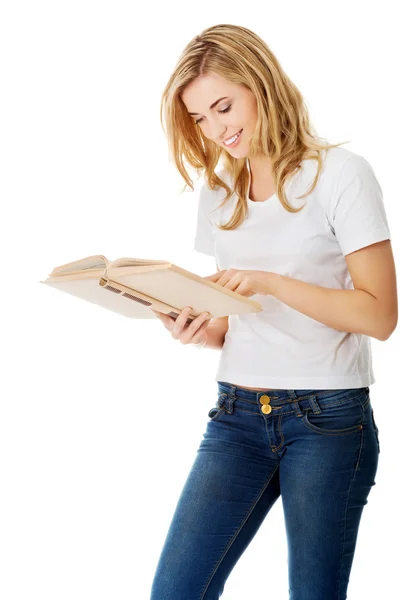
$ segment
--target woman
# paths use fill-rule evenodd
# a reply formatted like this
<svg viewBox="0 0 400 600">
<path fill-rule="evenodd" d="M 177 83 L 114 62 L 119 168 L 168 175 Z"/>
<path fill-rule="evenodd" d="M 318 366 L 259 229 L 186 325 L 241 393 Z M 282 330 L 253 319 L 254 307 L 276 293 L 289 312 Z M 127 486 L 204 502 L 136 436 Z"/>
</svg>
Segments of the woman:
<svg viewBox="0 0 400 600">
<path fill-rule="evenodd" d="M 192 189 L 182 158 L 206 178 L 200 191 L 195 249 L 216 258 L 218 271 L 208 279 L 262 303 L 263 311 L 214 319 L 199 316 L 187 324 L 188 308 L 175 319 L 156 312 L 175 340 L 222 350 L 217 376 L 218 397 L 168 531 L 153 581 L 151 600 L 214 600 L 221 596 L 227 578 L 277 499 L 281 495 L 287 536 L 290 598 L 313 600 L 345 600 L 362 511 L 374 481 L 378 463 L 379 441 L 368 388 L 375 381 L 371 361 L 370 337 L 386 341 L 397 325 L 396 277 L 389 230 L 379 184 L 367 160 L 338 144 L 323 144 L 311 128 L 304 100 L 264 41 L 243 26 L 219 25 L 206 29 L 186 46 L 163 94 L 168 140 L 177 168 Z M 221 172 L 214 171 L 220 158 L 224 166 Z"/>
</svg>

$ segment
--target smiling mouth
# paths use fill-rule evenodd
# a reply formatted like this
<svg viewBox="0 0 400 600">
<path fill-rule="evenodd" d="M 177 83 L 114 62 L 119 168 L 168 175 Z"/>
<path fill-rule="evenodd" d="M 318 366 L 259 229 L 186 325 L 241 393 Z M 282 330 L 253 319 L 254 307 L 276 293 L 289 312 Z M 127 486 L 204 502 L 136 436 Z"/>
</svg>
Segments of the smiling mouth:
<svg viewBox="0 0 400 600">
<path fill-rule="evenodd" d="M 227 146 L 230 146 L 233 143 L 235 143 L 240 136 L 243 130 L 244 129 L 241 129 L 235 134 L 229 138 L 226 139 L 232 140 L 232 138 L 235 138 L 234 141 L 229 144 L 226 143 L 226 140 L 223 141 L 223 144 Z"/>
</svg>

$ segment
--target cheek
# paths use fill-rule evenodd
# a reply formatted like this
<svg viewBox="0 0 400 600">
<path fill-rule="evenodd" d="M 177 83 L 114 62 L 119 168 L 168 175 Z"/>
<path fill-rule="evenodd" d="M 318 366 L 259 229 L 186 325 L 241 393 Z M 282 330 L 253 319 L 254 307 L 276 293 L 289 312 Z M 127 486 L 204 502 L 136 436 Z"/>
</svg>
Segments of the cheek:
<svg viewBox="0 0 400 600">
<path fill-rule="evenodd" d="M 256 126 L 258 118 L 258 112 L 256 103 L 254 102 L 251 107 L 251 108 L 248 112 L 248 122 L 254 127 Z"/>
<path fill-rule="evenodd" d="M 247 131 L 252 131 L 254 128 L 257 122 L 257 114 L 252 111 L 251 111 L 247 110 L 240 113 L 236 116 L 235 122 L 237 123 L 242 127 L 246 128 Z"/>
<path fill-rule="evenodd" d="M 255 109 L 251 111 L 249 115 L 249 122 L 254 128 L 256 126 L 258 118 L 258 113 L 256 109 Z"/>
</svg>

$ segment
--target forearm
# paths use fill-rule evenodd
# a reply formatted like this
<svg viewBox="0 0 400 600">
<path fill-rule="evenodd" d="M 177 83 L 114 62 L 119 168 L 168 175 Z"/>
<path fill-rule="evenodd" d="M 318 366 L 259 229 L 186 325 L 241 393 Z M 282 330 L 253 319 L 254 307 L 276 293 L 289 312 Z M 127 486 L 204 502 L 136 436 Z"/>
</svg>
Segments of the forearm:
<svg viewBox="0 0 400 600">
<path fill-rule="evenodd" d="M 319 286 L 274 273 L 271 289 L 271 294 L 279 300 L 292 308 L 309 317 L 334 329 L 345 332 L 364 334 L 383 341 L 391 334 L 391 327 L 382 316 L 382 311 L 378 299 L 365 291 L 356 289 L 352 290 L 334 289 Z"/>
<path fill-rule="evenodd" d="M 216 323 L 217 319 L 211 319 L 211 321 L 207 328 L 205 332 L 207 337 L 207 341 L 204 348 L 208 348 L 212 349 L 221 350 L 223 346 L 225 340 L 226 330 L 221 329 L 221 326 Z"/>
</svg>

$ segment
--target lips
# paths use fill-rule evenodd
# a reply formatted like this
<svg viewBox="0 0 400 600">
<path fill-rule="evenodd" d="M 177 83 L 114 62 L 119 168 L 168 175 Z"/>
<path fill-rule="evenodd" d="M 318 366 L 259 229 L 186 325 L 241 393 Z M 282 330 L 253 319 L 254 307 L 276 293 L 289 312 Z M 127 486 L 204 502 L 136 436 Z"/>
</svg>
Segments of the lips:
<svg viewBox="0 0 400 600">
<path fill-rule="evenodd" d="M 234 134 L 228 137 L 224 140 L 223 141 L 224 143 L 228 140 L 234 137 L 238 134 L 242 132 L 244 130 L 242 129 L 240 130 Z"/>
</svg>

